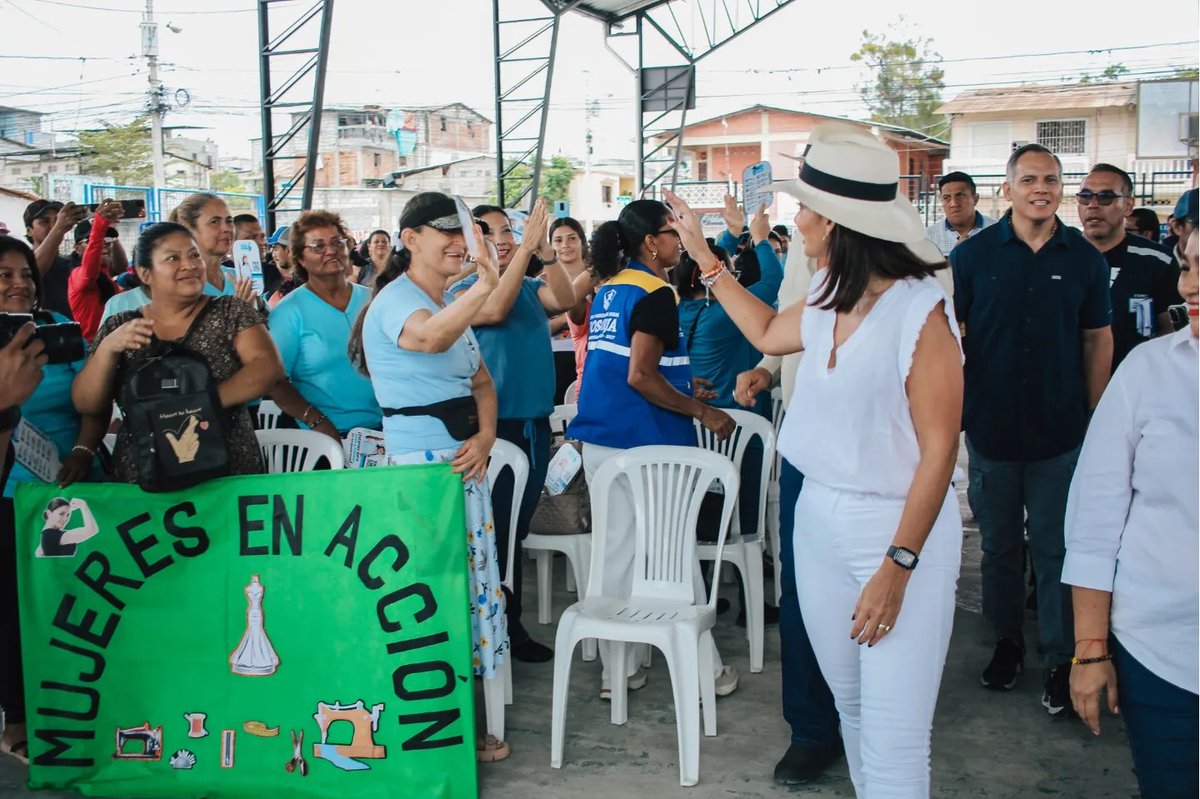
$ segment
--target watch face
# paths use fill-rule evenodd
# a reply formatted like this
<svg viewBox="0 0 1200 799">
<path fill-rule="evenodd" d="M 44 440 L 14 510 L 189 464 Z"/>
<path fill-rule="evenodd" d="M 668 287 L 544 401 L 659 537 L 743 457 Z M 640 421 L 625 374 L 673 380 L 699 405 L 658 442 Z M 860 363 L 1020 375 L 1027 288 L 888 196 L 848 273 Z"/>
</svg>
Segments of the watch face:
<svg viewBox="0 0 1200 799">
<path fill-rule="evenodd" d="M 915 565 L 916 557 L 912 552 L 905 549 L 897 549 L 893 557 L 896 562 L 903 567 L 911 569 Z"/>
</svg>

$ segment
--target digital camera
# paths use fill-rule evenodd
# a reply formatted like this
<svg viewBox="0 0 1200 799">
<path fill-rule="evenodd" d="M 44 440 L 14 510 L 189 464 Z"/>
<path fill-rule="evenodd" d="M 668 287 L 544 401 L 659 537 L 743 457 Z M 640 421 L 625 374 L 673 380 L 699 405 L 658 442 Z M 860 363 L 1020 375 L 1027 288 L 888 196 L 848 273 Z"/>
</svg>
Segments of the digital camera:
<svg viewBox="0 0 1200 799">
<path fill-rule="evenodd" d="M 42 341 L 49 363 L 54 364 L 71 363 L 85 358 L 85 344 L 79 323 L 69 322 L 38 325 L 33 338 Z M 34 316 L 30 314 L 0 313 L 0 347 L 7 346 L 17 331 L 24 325 L 34 321 Z"/>
</svg>

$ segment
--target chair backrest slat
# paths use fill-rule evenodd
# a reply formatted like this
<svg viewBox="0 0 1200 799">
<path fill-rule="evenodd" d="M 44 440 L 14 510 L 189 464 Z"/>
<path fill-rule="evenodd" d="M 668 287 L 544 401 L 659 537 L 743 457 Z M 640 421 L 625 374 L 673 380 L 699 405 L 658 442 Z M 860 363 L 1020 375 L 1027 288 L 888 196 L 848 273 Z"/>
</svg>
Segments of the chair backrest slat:
<svg viewBox="0 0 1200 799">
<path fill-rule="evenodd" d="M 724 490 L 717 555 L 719 559 L 731 517 L 739 483 L 737 472 L 731 460 L 719 454 L 693 447 L 654 446 L 629 449 L 609 458 L 595 474 L 591 487 L 593 526 L 593 554 L 589 584 L 603 593 L 608 530 L 614 486 L 619 480 L 628 484 L 633 501 L 633 513 L 636 527 L 632 593 L 630 597 L 690 604 L 694 601 L 694 574 L 698 567 L 696 529 L 701 503 L 709 485 L 718 482 Z M 715 601 L 715 591 L 708 601 Z"/>
<path fill-rule="evenodd" d="M 344 451 L 340 444 L 324 434 L 309 430 L 268 429 L 255 432 L 269 474 L 311 471 L 316 467 L 321 458 L 325 458 L 331 469 L 345 469 Z"/>
<path fill-rule="evenodd" d="M 765 529 L 766 498 L 768 485 L 775 470 L 776 452 L 776 431 L 771 422 L 759 415 L 749 411 L 730 409 L 726 411 L 735 422 L 735 431 L 723 442 L 719 442 L 713 434 L 696 421 L 696 426 L 698 446 L 725 455 L 731 459 L 740 474 L 747 449 L 753 439 L 758 438 L 761 442 L 763 452 L 760 464 L 759 499 L 757 506 L 757 532 L 761 536 Z M 731 534 L 741 534 L 740 513 L 734 512 Z"/>
</svg>

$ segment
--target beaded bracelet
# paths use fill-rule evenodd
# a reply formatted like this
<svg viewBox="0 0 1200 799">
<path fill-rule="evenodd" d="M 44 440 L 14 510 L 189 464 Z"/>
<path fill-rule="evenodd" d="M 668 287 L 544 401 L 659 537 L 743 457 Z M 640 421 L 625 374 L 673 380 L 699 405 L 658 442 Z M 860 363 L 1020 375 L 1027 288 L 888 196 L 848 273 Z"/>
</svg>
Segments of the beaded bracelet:
<svg viewBox="0 0 1200 799">
<path fill-rule="evenodd" d="M 75 445 L 72 449 L 72 453 L 79 451 L 85 452 L 89 457 L 95 457 L 95 451 L 83 445 Z"/>
<path fill-rule="evenodd" d="M 705 287 L 707 289 L 711 288 L 722 276 L 728 274 L 728 270 L 723 266 L 722 266 L 712 272 L 701 274 L 701 282 Z"/>
<path fill-rule="evenodd" d="M 1113 656 L 1109 653 L 1102 656 L 1081 659 L 1073 656 L 1070 662 L 1073 665 L 1087 665 L 1099 663 L 1112 660 Z"/>
</svg>

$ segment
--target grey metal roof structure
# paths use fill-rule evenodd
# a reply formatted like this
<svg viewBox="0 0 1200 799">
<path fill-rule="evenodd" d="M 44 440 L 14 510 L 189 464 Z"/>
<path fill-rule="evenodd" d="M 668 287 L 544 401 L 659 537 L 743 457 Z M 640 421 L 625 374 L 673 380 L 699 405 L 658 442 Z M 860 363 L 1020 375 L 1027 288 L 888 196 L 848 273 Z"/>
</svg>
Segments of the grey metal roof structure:
<svg viewBox="0 0 1200 799">
<path fill-rule="evenodd" d="M 560 22 L 568 12 L 588 16 L 605 25 L 610 51 L 625 46 L 636 54 L 623 61 L 638 76 L 637 191 L 644 196 L 675 180 L 686 113 L 694 106 L 696 63 L 794 0 L 492 0 L 496 88 L 497 196 L 505 206 L 531 205 L 537 194 Z M 286 0 L 257 0 L 263 157 L 263 191 L 266 198 L 266 228 L 276 227 L 276 212 L 310 208 L 313 193 L 334 0 L 317 0 L 296 14 Z M 308 142 L 303 156 L 287 145 L 304 132 Z M 300 164 L 280 183 L 275 171 L 289 161 Z M 291 125 L 276 135 L 277 115 L 290 114 Z M 660 52 L 671 53 L 668 64 Z"/>
<path fill-rule="evenodd" d="M 678 169 L 681 139 L 688 112 L 695 104 L 696 63 L 792 2 L 788 0 L 493 0 L 496 100 L 497 158 L 497 196 L 506 207 L 531 206 L 538 190 L 547 117 L 561 17 L 572 12 L 594 18 L 605 25 L 609 49 L 615 53 L 620 46 L 632 52 L 623 62 L 638 77 L 637 191 L 640 196 L 654 195 L 662 185 L 673 183 Z"/>
</svg>

